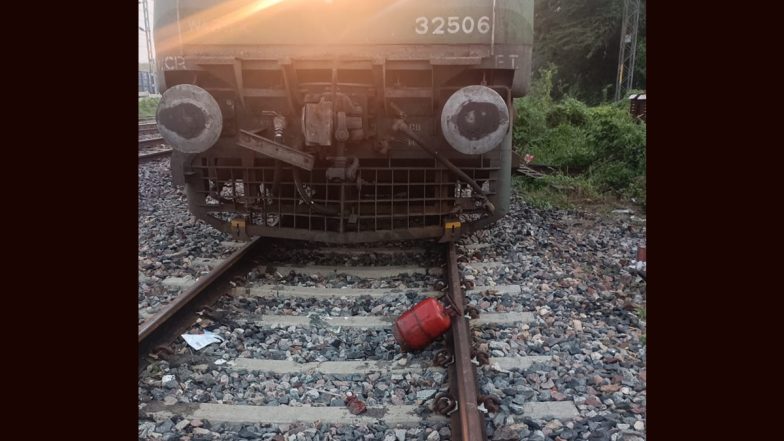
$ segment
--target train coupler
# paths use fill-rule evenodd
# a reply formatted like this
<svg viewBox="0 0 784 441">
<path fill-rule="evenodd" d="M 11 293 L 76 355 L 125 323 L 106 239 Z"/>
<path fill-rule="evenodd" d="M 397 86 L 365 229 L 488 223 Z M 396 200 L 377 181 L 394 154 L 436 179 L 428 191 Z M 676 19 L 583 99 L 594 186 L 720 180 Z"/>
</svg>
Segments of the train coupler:
<svg viewBox="0 0 784 441">
<path fill-rule="evenodd" d="M 243 216 L 238 216 L 231 219 L 229 223 L 229 232 L 235 240 L 242 241 L 246 241 L 250 240 L 246 230 L 246 218 Z"/>
<path fill-rule="evenodd" d="M 462 229 L 462 223 L 459 221 L 446 221 L 444 224 L 444 232 L 439 242 L 451 242 L 458 239 L 460 237 Z"/>
</svg>

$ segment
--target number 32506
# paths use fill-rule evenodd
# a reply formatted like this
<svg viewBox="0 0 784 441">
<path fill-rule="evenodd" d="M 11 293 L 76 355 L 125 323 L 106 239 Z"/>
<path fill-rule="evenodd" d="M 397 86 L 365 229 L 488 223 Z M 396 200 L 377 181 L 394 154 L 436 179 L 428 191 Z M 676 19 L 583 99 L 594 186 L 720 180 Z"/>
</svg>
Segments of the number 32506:
<svg viewBox="0 0 784 441">
<path fill-rule="evenodd" d="M 470 16 L 462 17 L 456 16 L 444 17 L 438 16 L 430 18 L 422 16 L 417 18 L 415 30 L 417 34 L 426 34 L 430 33 L 436 35 L 463 33 L 470 34 L 476 30 L 482 34 L 488 33 L 490 29 L 490 18 L 484 15 L 477 20 Z"/>
</svg>

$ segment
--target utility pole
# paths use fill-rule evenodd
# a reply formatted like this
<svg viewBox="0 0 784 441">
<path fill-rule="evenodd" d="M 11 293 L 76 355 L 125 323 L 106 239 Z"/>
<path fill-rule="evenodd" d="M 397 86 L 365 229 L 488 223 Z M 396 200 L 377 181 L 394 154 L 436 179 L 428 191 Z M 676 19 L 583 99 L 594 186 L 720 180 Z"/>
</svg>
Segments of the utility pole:
<svg viewBox="0 0 784 441">
<path fill-rule="evenodd" d="M 617 78 L 615 90 L 615 101 L 619 100 L 624 96 L 626 91 L 632 89 L 633 83 L 634 71 L 640 10 L 640 0 L 624 0 L 624 9 L 622 26 L 621 31 Z"/>
<path fill-rule="evenodd" d="M 148 0 L 141 0 L 140 2 L 143 6 L 144 29 L 145 35 L 148 59 L 148 67 L 153 94 L 158 92 L 158 90 L 154 73 L 154 58 L 152 50 L 152 41 L 148 7 Z"/>
</svg>

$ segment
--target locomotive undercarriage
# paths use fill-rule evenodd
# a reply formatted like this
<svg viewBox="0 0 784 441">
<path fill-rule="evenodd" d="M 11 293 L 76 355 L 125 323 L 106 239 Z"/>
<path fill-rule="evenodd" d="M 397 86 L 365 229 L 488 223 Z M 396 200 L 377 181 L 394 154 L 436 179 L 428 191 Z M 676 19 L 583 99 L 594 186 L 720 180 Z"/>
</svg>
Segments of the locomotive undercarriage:
<svg viewBox="0 0 784 441">
<path fill-rule="evenodd" d="M 427 61 L 380 64 L 355 61 L 343 64 L 333 61 L 319 63 L 312 61 L 298 64 L 248 62 L 229 65 L 202 66 L 201 70 L 165 72 L 167 84 L 194 84 L 209 92 L 220 106 L 223 122 L 220 140 L 206 151 L 195 153 L 175 151 L 171 160 L 175 183 L 184 184 L 192 214 L 239 239 L 262 236 L 343 243 L 431 238 L 447 241 L 487 225 L 505 213 L 509 195 L 511 144 L 511 128 L 498 146 L 484 154 L 464 154 L 456 151 L 445 141 L 437 120 L 448 96 L 468 84 L 485 84 L 511 104 L 512 71 L 435 65 Z M 267 149 L 251 148 L 240 137 L 256 137 Z M 404 124 L 420 145 L 396 125 Z M 281 153 L 275 146 L 291 149 L 288 154 Z"/>
<path fill-rule="evenodd" d="M 356 182 L 329 182 L 326 175 L 330 164 L 317 165 L 311 172 L 299 172 L 301 191 L 297 189 L 293 167 L 276 167 L 274 160 L 253 158 L 252 165 L 243 166 L 240 158 L 201 157 L 193 162 L 186 180 L 186 190 L 191 212 L 200 218 L 240 239 L 259 235 L 331 242 L 362 242 L 378 240 L 398 240 L 422 238 L 442 238 L 484 225 L 497 217 L 488 215 L 469 185 L 459 181 L 445 167 L 440 167 L 434 159 L 406 160 L 388 159 L 366 160 L 358 171 Z M 478 158 L 458 165 L 483 188 L 489 197 L 496 200 L 498 166 Z M 457 231 L 451 231 L 450 225 L 460 225 Z"/>
</svg>

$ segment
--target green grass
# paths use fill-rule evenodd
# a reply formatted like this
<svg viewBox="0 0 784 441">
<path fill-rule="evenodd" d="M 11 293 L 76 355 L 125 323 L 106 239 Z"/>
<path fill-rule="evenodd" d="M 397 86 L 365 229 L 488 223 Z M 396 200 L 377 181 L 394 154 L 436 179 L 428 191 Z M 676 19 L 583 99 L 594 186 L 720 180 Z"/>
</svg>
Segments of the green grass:
<svg viewBox="0 0 784 441">
<path fill-rule="evenodd" d="M 606 203 L 605 197 L 598 192 L 590 181 L 583 177 L 574 177 L 562 175 L 553 175 L 535 179 L 524 176 L 514 175 L 513 180 L 513 187 L 529 204 L 537 208 L 549 209 L 553 208 L 570 209 L 577 207 L 599 203 Z"/>
<path fill-rule="evenodd" d="M 154 117 L 156 113 L 157 108 L 160 98 L 154 97 L 147 97 L 139 99 L 138 110 L 138 118 L 147 118 Z"/>
<path fill-rule="evenodd" d="M 646 320 L 647 314 L 645 306 L 637 308 L 636 313 L 640 320 Z M 644 334 L 640 336 L 640 341 L 641 345 L 645 346 L 647 342 L 647 334 Z"/>
<path fill-rule="evenodd" d="M 566 193 L 552 188 L 530 179 L 526 177 L 513 176 L 513 185 L 516 191 L 523 196 L 527 203 L 536 208 L 542 209 L 563 208 L 571 208 L 572 206 L 569 201 Z"/>
<path fill-rule="evenodd" d="M 636 312 L 638 316 L 641 320 L 646 320 L 646 308 L 642 307 L 641 307 L 637 309 Z"/>
</svg>

